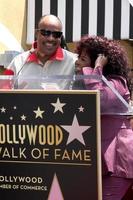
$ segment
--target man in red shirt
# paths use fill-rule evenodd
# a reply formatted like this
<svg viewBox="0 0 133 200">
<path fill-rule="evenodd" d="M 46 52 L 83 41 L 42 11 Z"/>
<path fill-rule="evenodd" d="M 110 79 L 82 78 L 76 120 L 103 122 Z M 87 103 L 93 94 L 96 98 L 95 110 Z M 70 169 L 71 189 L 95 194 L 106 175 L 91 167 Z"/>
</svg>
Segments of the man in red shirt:
<svg viewBox="0 0 133 200">
<path fill-rule="evenodd" d="M 39 20 L 38 27 L 35 31 L 36 37 L 36 41 L 32 49 L 21 54 L 20 54 L 14 58 L 8 67 L 8 69 L 11 69 L 17 77 L 18 81 L 17 82 L 17 88 L 34 89 L 40 89 L 42 88 L 40 82 L 36 81 L 48 76 L 67 75 L 67 76 L 72 75 L 74 74 L 75 64 L 75 60 L 77 59 L 77 55 L 73 53 L 62 48 L 61 49 L 60 43 L 61 45 L 61 39 L 63 35 L 62 30 L 62 24 L 59 18 L 53 15 L 45 15 Z M 59 80 L 58 79 L 57 84 L 60 89 L 68 89 L 68 81 L 64 80 Z M 37 79 L 36 80 L 31 82 L 27 79 L 23 78 L 25 77 L 29 77 L 32 76 L 33 81 L 33 77 Z M 21 77 L 21 80 L 18 79 Z"/>
</svg>

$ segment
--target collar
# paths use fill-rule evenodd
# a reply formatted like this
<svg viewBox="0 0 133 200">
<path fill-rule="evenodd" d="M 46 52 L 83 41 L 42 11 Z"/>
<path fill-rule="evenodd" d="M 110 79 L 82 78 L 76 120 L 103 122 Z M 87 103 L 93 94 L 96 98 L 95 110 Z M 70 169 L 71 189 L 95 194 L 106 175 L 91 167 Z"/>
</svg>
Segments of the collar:
<svg viewBox="0 0 133 200">
<path fill-rule="evenodd" d="M 58 47 L 55 53 L 51 56 L 49 60 L 53 60 L 62 61 L 64 57 L 62 48 L 60 47 Z M 35 49 L 34 48 L 34 52 L 33 49 L 31 50 L 26 62 L 33 62 L 40 63 L 40 62 L 37 56 Z"/>
</svg>

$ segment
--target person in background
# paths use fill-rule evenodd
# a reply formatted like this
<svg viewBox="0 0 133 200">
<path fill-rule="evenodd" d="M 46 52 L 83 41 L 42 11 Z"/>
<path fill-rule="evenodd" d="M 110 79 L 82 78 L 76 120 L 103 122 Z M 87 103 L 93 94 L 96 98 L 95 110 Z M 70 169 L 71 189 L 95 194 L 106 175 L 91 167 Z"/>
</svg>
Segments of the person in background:
<svg viewBox="0 0 133 200">
<path fill-rule="evenodd" d="M 64 36 L 62 34 L 61 41 L 61 45 L 60 43 L 61 48 L 65 49 L 69 51 L 69 49 Z"/>
<path fill-rule="evenodd" d="M 77 59 L 77 55 L 65 49 L 61 48 L 61 43 L 63 35 L 62 30 L 62 24 L 59 18 L 53 15 L 49 14 L 49 15 L 42 16 L 40 20 L 39 19 L 38 27 L 36 30 L 36 40 L 34 44 L 32 49 L 23 53 L 20 54 L 14 58 L 10 64 L 9 63 L 8 69 L 12 70 L 16 76 L 18 80 L 15 82 L 17 82 L 16 87 L 22 89 L 38 89 L 43 88 L 44 84 L 43 87 L 39 81 L 39 79 L 40 79 L 46 76 L 67 75 L 74 75 L 75 61 Z M 58 82 L 58 83 L 54 85 L 57 86 L 62 89 L 67 88 L 68 88 L 67 81 L 65 80 L 61 80 L 56 82 Z M 32 75 L 32 78 L 38 78 L 34 81 L 32 81 L 28 82 L 28 79 L 24 78 L 26 77 L 31 77 Z"/>
<path fill-rule="evenodd" d="M 83 81 L 86 89 L 93 90 L 97 89 L 100 90 L 101 106 L 101 141 L 102 153 L 103 195 L 103 200 L 121 200 L 124 196 L 126 192 L 133 182 L 133 133 L 128 117 L 124 115 L 124 111 L 126 114 L 126 109 L 115 94 L 113 92 L 106 84 L 106 83 L 97 79 L 91 78 L 85 78 Z M 110 40 L 105 37 L 95 36 L 84 36 L 77 44 L 76 52 L 79 56 L 76 62 L 76 73 L 82 75 L 97 75 L 101 77 L 104 76 L 108 82 L 123 98 L 128 103 L 130 98 L 130 93 L 128 87 L 127 75 L 128 61 L 126 54 L 124 50 L 117 41 Z M 123 116 L 118 114 L 123 111 Z M 111 115 L 108 113 L 112 113 Z"/>
</svg>

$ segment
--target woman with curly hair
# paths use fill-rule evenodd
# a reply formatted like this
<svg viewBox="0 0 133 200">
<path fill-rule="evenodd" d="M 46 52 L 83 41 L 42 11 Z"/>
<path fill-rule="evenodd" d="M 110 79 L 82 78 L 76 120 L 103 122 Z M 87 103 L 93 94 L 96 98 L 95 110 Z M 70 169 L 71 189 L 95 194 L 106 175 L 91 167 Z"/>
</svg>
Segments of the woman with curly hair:
<svg viewBox="0 0 133 200">
<path fill-rule="evenodd" d="M 128 78 L 127 74 L 128 64 L 128 60 L 125 51 L 117 41 L 110 40 L 104 37 L 96 36 L 84 36 L 78 43 L 77 47 L 76 52 L 79 56 L 76 62 L 76 70 L 77 74 L 90 75 L 98 75 L 101 77 L 105 77 L 105 80 L 107 80 L 108 84 L 104 82 L 97 79 L 91 78 L 84 78 L 84 84 L 86 89 L 96 89 L 100 90 L 101 104 L 101 135 L 102 157 L 103 186 L 103 200 L 121 200 L 132 183 L 133 181 L 133 132 L 130 126 L 129 119 L 124 114 L 127 110 L 126 106 L 123 105 L 117 95 L 111 89 L 113 86 L 113 90 L 118 92 L 118 95 L 123 97 L 124 101 L 128 104 L 130 97 L 130 93 L 128 87 Z M 121 112 L 123 115 L 118 114 Z M 111 88 L 108 86 L 111 85 Z"/>
</svg>

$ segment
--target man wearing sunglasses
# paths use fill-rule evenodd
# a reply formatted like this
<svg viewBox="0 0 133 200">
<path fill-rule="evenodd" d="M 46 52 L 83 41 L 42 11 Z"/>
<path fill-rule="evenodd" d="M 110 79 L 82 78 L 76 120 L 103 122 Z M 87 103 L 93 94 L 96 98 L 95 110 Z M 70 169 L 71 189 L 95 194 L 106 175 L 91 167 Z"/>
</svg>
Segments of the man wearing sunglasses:
<svg viewBox="0 0 133 200">
<path fill-rule="evenodd" d="M 20 54 L 14 58 L 8 67 L 8 69 L 12 69 L 18 80 L 21 76 L 21 82 L 19 79 L 17 82 L 17 86 L 18 88 L 33 89 L 39 89 L 42 87 L 41 83 L 37 84 L 40 79 L 46 76 L 67 75 L 67 77 L 74 74 L 75 59 L 76 60 L 77 59 L 77 55 L 71 52 L 64 49 L 60 47 L 61 41 L 62 36 L 63 38 L 62 28 L 62 24 L 59 18 L 53 15 L 48 15 L 42 16 L 40 20 L 39 19 L 38 27 L 35 31 L 36 40 L 34 43 L 33 48 L 29 51 Z M 66 89 L 68 86 L 68 81 L 64 80 L 57 80 L 58 84 L 57 84 L 60 89 Z M 37 81 L 32 81 L 28 83 L 28 80 L 25 79 L 25 77 L 32 77 L 36 77 Z"/>
</svg>

